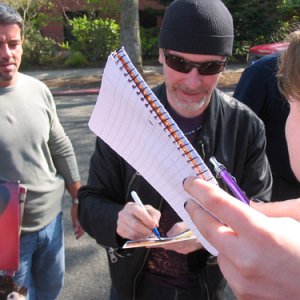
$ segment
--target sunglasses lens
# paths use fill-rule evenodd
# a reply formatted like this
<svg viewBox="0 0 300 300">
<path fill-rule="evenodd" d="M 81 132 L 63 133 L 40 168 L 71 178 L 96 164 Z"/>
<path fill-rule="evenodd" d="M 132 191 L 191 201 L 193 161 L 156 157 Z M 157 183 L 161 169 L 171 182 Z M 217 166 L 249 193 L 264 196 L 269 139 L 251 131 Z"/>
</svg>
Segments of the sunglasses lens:
<svg viewBox="0 0 300 300">
<path fill-rule="evenodd" d="M 192 68 L 193 67 L 184 60 L 179 57 L 173 55 L 167 54 L 165 54 L 165 60 L 167 65 L 171 68 L 179 72 L 184 73 L 189 73 L 191 70 Z"/>
<path fill-rule="evenodd" d="M 189 73 L 193 68 L 197 68 L 198 71 L 200 75 L 214 75 L 219 73 L 223 71 L 226 65 L 226 61 L 215 61 L 211 62 L 195 63 L 187 61 L 186 60 L 175 55 L 174 55 L 164 52 L 165 56 L 165 61 L 168 66 L 173 69 L 179 72 L 184 73 Z"/>
<path fill-rule="evenodd" d="M 217 74 L 223 71 L 225 67 L 226 63 L 226 61 L 217 61 L 213 62 L 210 62 L 199 64 L 198 69 L 199 74 L 202 75 L 212 75 Z"/>
</svg>

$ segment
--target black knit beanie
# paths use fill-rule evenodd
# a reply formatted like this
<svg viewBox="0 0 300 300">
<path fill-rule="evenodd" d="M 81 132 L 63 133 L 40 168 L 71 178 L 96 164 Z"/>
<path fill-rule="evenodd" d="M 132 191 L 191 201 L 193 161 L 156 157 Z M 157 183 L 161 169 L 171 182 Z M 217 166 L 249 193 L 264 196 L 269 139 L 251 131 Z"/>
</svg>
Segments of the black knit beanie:
<svg viewBox="0 0 300 300">
<path fill-rule="evenodd" d="M 174 0 L 168 7 L 165 13 L 159 37 L 159 48 L 163 48 L 182 52 L 196 54 L 213 55 L 228 56 L 232 54 L 233 41 L 234 37 L 232 16 L 221 0 Z"/>
</svg>

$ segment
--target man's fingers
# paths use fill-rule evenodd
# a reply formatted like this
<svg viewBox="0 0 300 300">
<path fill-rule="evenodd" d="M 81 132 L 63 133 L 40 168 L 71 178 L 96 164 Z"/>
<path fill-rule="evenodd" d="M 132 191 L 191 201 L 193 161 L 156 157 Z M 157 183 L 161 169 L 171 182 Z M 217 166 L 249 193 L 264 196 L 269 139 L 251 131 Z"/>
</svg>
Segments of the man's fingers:
<svg viewBox="0 0 300 300">
<path fill-rule="evenodd" d="M 223 251 L 226 246 L 224 239 L 227 238 L 236 238 L 235 234 L 230 228 L 223 224 L 210 214 L 206 211 L 198 204 L 193 200 L 188 200 L 185 206 L 185 208 L 190 215 L 193 222 L 197 227 L 200 231 L 204 238 L 214 247 L 219 251 Z"/>
<path fill-rule="evenodd" d="M 150 205 L 145 205 L 145 207 L 152 220 L 153 222 L 154 220 L 154 227 L 158 227 L 159 225 L 159 221 L 161 216 L 161 212 L 154 208 Z"/>
<path fill-rule="evenodd" d="M 196 177 L 188 177 L 184 183 L 184 189 L 199 203 L 206 209 L 219 219 L 225 224 L 232 228 L 232 230 L 238 233 L 242 233 L 247 232 L 249 235 L 249 224 L 253 218 L 253 214 L 255 214 L 255 218 L 260 218 L 263 216 L 261 214 L 227 193 L 218 187 L 208 182 Z M 216 219 L 215 222 L 219 222 Z"/>
</svg>

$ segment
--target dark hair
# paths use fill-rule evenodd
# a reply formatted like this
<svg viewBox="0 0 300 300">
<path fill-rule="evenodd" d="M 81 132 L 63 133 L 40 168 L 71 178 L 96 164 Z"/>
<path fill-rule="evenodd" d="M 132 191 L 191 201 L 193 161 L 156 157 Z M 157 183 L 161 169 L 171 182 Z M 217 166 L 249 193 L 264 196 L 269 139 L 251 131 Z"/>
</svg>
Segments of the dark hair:
<svg viewBox="0 0 300 300">
<path fill-rule="evenodd" d="M 19 13 L 13 8 L 4 3 L 0 3 L 0 24 L 3 25 L 17 24 L 20 28 L 22 38 L 24 35 L 24 23 L 23 19 Z"/>
</svg>

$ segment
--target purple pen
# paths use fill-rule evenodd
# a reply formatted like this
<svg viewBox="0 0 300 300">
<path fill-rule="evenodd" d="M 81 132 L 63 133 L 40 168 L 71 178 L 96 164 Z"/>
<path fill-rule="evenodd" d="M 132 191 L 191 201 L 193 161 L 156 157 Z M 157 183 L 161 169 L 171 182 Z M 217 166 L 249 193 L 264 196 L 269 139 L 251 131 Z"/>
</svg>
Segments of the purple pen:
<svg viewBox="0 0 300 300">
<path fill-rule="evenodd" d="M 210 161 L 213 165 L 217 176 L 220 177 L 227 186 L 231 191 L 236 198 L 245 203 L 249 205 L 250 201 L 246 195 L 240 188 L 237 183 L 235 179 L 227 170 L 225 166 L 217 161 L 215 157 L 210 157 Z"/>
</svg>

